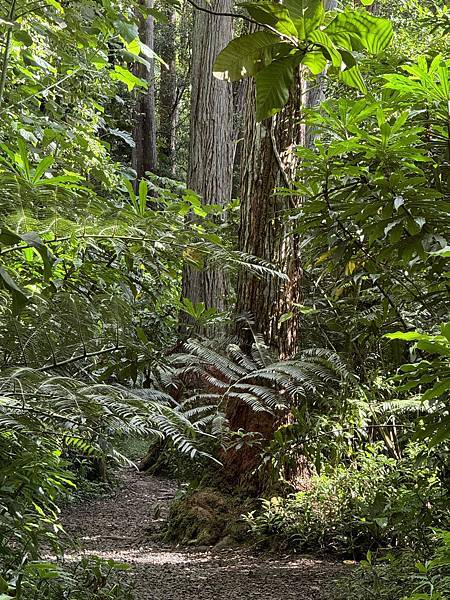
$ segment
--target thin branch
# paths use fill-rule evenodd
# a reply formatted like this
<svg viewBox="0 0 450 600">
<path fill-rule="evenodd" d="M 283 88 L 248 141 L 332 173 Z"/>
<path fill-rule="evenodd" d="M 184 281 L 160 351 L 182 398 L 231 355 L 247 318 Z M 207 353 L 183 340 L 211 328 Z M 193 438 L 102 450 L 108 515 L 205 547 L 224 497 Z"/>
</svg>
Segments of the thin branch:
<svg viewBox="0 0 450 600">
<path fill-rule="evenodd" d="M 60 368 L 87 358 L 95 357 L 101 355 L 117 351 L 124 350 L 126 347 L 122 345 L 116 346 L 96 351 L 84 353 L 80 355 L 74 356 L 70 358 L 60 362 L 55 362 L 52 364 L 41 367 L 35 370 L 40 371 L 47 371 L 56 368 Z"/>
<path fill-rule="evenodd" d="M 258 26 L 259 27 L 261 26 L 269 28 L 269 26 L 265 26 L 259 23 L 253 19 L 245 15 L 237 13 L 231 12 L 225 12 L 215 11 L 209 8 L 203 7 L 198 4 L 193 0 L 187 0 L 189 4 L 199 11 L 216 16 L 221 16 L 241 19 L 247 22 Z"/>
<path fill-rule="evenodd" d="M 272 33 L 276 34 L 280 39 L 284 39 L 288 41 L 296 47 L 298 47 L 298 40 L 288 35 L 282 34 L 276 29 L 266 24 L 260 23 L 257 21 L 246 15 L 232 12 L 225 12 L 215 11 L 211 9 L 202 6 L 198 4 L 193 0 L 187 0 L 187 2 L 197 10 L 204 12 L 211 15 L 235 18 L 243 20 L 253 25 L 255 25 L 259 28 L 263 28 L 268 30 Z"/>
</svg>

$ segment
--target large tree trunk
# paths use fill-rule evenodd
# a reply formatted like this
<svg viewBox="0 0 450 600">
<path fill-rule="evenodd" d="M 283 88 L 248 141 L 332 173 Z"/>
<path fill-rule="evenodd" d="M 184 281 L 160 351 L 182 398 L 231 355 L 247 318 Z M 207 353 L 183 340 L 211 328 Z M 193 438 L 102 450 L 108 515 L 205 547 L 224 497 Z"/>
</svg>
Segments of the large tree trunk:
<svg viewBox="0 0 450 600">
<path fill-rule="evenodd" d="M 158 107 L 159 111 L 159 172 L 162 176 L 175 177 L 176 173 L 176 129 L 178 121 L 178 98 L 176 64 L 177 55 L 176 48 L 176 13 L 171 10 L 167 11 L 168 23 L 160 24 L 157 37 L 158 45 L 157 51 L 161 59 L 166 63 L 167 67 L 161 66 Z"/>
<path fill-rule="evenodd" d="M 285 211 L 299 205 L 300 197 L 276 194 L 277 187 L 290 188 L 298 165 L 294 147 L 305 144 L 305 127 L 300 124 L 301 99 L 304 83 L 300 70 L 291 92 L 290 102 L 278 115 L 258 124 L 255 119 L 255 87 L 252 79 L 245 82 L 244 136 L 242 148 L 241 177 L 241 216 L 239 234 L 239 249 L 275 264 L 278 269 L 287 275 L 286 281 L 276 277 L 261 278 L 243 270 L 239 273 L 237 287 L 237 313 L 253 323 L 248 327 L 238 320 L 237 335 L 242 346 L 249 350 L 253 342 L 253 332 L 261 333 L 266 343 L 281 357 L 287 358 L 295 353 L 299 338 L 298 322 L 295 316 L 295 304 L 301 300 L 301 270 L 297 236 L 293 233 Z M 227 407 L 227 416 L 231 430 L 260 433 L 262 446 L 271 438 L 282 416 L 263 412 L 254 412 L 243 400 L 230 401 Z M 264 484 L 265 476 L 259 477 L 253 473 L 260 460 L 261 446 L 246 446 L 238 450 L 228 450 L 223 457 L 226 479 L 258 490 Z M 292 312 L 294 316 L 286 321 L 280 322 L 281 315 Z"/>
<path fill-rule="evenodd" d="M 293 233 L 285 212 L 299 205 L 299 197 L 276 194 L 276 187 L 290 187 L 299 163 L 294 151 L 295 146 L 305 144 L 305 128 L 299 123 L 300 117 L 302 86 L 300 71 L 292 90 L 290 103 L 277 115 L 259 124 L 255 120 L 255 89 L 253 81 L 247 79 L 246 104 L 244 115 L 244 136 L 241 169 L 241 217 L 239 235 L 239 249 L 272 263 L 288 277 L 285 281 L 277 277 L 258 277 L 244 270 L 239 273 L 237 288 L 237 313 L 253 321 L 252 330 L 262 334 L 267 345 L 271 347 L 282 357 L 289 357 L 295 352 L 298 342 L 298 320 L 294 317 L 280 323 L 282 315 L 295 311 L 295 305 L 301 299 L 300 278 L 301 272 L 297 238 Z M 250 329 L 239 325 L 238 334 L 244 347 L 250 347 L 253 340 Z"/>
<path fill-rule="evenodd" d="M 280 358 L 291 358 L 297 350 L 300 334 L 296 308 L 301 299 L 301 266 L 298 240 L 285 213 L 301 204 L 300 196 L 280 195 L 274 190 L 279 187 L 290 188 L 299 164 L 295 151 L 296 146 L 314 147 L 315 131 L 299 123 L 302 104 L 310 108 L 318 105 L 324 98 L 325 74 L 320 75 L 312 84 L 303 77 L 300 68 L 288 104 L 278 115 L 257 125 L 255 118 L 255 87 L 252 80 L 246 80 L 246 102 L 244 114 L 244 135 L 241 168 L 241 217 L 239 235 L 239 249 L 273 263 L 288 276 L 286 282 L 276 278 L 259 278 L 245 271 L 239 273 L 237 288 L 237 314 L 251 322 L 251 327 L 244 327 L 242 321 L 238 322 L 237 335 L 244 348 L 251 349 L 254 331 L 262 334 L 266 344 L 274 350 Z M 223 457 L 225 478 L 258 489 L 266 483 L 267 472 L 256 477 L 254 472 L 260 461 L 261 450 L 272 437 L 278 425 L 286 421 L 287 415 L 255 412 L 243 401 L 229 401 L 227 408 L 227 416 L 231 430 L 260 433 L 262 445 L 227 451 Z M 300 461 L 294 476 L 304 478 L 308 468 L 304 461 Z M 336 0 L 326 0 L 326 10 L 336 8 Z M 288 320 L 280 319 L 283 315 L 289 316 Z"/>
<path fill-rule="evenodd" d="M 138 90 L 134 110 L 134 126 L 133 137 L 135 144 L 132 157 L 132 166 L 136 172 L 138 181 L 145 176 L 146 171 L 154 172 L 157 167 L 156 131 L 155 108 L 154 61 L 152 57 L 146 56 L 149 66 L 137 62 L 133 70 L 137 76 L 148 82 L 148 89 L 143 93 Z M 152 51 L 154 47 L 154 21 L 152 16 L 140 18 L 140 38 Z M 153 0 L 140 0 L 144 8 L 153 8 Z"/>
<path fill-rule="evenodd" d="M 189 161 L 187 185 L 200 195 L 204 203 L 225 205 L 231 200 L 233 159 L 234 150 L 233 141 L 233 94 L 231 84 L 216 79 L 213 75 L 213 64 L 218 54 L 232 38 L 232 21 L 230 17 L 216 16 L 196 10 L 194 16 L 191 79 L 191 119 Z M 207 266 L 203 271 L 189 265 L 185 265 L 183 272 L 182 297 L 188 298 L 195 304 L 203 302 L 207 308 L 212 307 L 222 311 L 226 306 L 227 282 L 225 274 L 222 268 Z M 203 2 L 209 9 L 220 12 L 229 12 L 233 5 L 232 0 L 214 0 L 209 3 Z"/>
</svg>

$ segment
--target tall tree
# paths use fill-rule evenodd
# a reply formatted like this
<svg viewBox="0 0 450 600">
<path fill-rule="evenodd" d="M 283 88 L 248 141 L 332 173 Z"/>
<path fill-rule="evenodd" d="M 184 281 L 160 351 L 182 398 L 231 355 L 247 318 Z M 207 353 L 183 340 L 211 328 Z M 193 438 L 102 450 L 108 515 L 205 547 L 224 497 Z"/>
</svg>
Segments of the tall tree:
<svg viewBox="0 0 450 600">
<path fill-rule="evenodd" d="M 303 145 L 305 140 L 305 128 L 300 123 L 301 96 L 304 83 L 300 71 L 292 88 L 290 102 L 279 114 L 258 124 L 255 118 L 255 88 L 253 80 L 246 80 L 246 98 L 244 116 L 244 134 L 241 169 L 241 217 L 239 233 L 239 249 L 273 263 L 288 276 L 284 282 L 276 278 L 260 278 L 244 270 L 240 272 L 237 285 L 237 314 L 251 317 L 254 321 L 256 330 L 262 333 L 266 343 L 273 348 L 284 358 L 295 352 L 298 340 L 297 320 L 293 318 L 282 322 L 281 317 L 291 311 L 300 298 L 300 267 L 297 238 L 291 234 L 285 211 L 298 205 L 299 197 L 282 195 L 275 192 L 278 187 L 291 187 L 298 163 L 294 150 L 297 145 Z M 239 334 L 244 345 L 251 345 L 252 335 L 248 328 L 239 327 Z"/>
<path fill-rule="evenodd" d="M 301 200 L 298 195 L 277 194 L 275 190 L 281 187 L 290 189 L 298 167 L 298 159 L 295 152 L 295 146 L 312 146 L 314 137 L 310 129 L 300 123 L 301 105 L 309 108 L 318 104 L 324 99 L 324 78 L 322 74 L 312 83 L 306 78 L 304 67 L 299 67 L 290 92 L 289 102 L 280 113 L 258 124 L 255 115 L 255 86 L 253 78 L 245 81 L 244 135 L 241 168 L 241 211 L 239 235 L 239 249 L 275 264 L 288 278 L 282 283 L 276 278 L 263 279 L 243 270 L 238 275 L 236 313 L 254 322 L 254 329 L 263 335 L 265 342 L 284 359 L 296 352 L 299 339 L 298 321 L 295 317 L 295 308 L 301 298 L 300 280 L 301 274 L 298 241 L 286 216 L 287 211 L 299 205 Z M 249 347 L 253 340 L 252 330 L 239 324 L 238 333 L 243 345 Z M 325 10 L 333 10 L 336 6 L 336 0 L 325 0 Z"/>
<path fill-rule="evenodd" d="M 298 239 L 293 233 L 285 212 L 299 204 L 298 196 L 281 195 L 274 192 L 277 187 L 290 187 L 298 165 L 294 148 L 305 143 L 305 127 L 300 124 L 301 99 L 304 83 L 300 70 L 291 91 L 290 102 L 279 114 L 257 125 L 255 117 L 255 86 L 251 79 L 246 80 L 246 98 L 244 116 L 244 135 L 241 168 L 241 214 L 239 234 L 239 249 L 273 263 L 288 276 L 284 282 L 277 278 L 260 278 L 246 271 L 240 271 L 237 284 L 237 313 L 254 322 L 254 327 L 245 327 L 238 321 L 237 334 L 242 346 L 249 350 L 253 342 L 253 330 L 262 333 L 265 343 L 275 350 L 281 357 L 289 357 L 295 352 L 298 342 L 298 322 L 295 318 L 287 319 L 281 317 L 295 311 L 295 304 L 300 302 L 301 294 L 300 282 L 301 272 Z M 253 432 L 268 440 L 272 436 L 279 416 L 266 412 L 256 412 L 245 402 L 238 400 L 228 403 L 227 416 L 231 430 Z M 227 479 L 249 484 L 253 486 L 258 485 L 258 479 L 251 474 L 259 462 L 260 446 L 247 446 L 239 450 L 228 450 L 223 459 Z"/>
<path fill-rule="evenodd" d="M 227 16 L 219 16 L 196 10 L 194 15 L 191 78 L 191 121 L 189 159 L 187 185 L 201 196 L 204 203 L 226 205 L 231 198 L 234 148 L 233 131 L 233 91 L 230 83 L 217 80 L 213 75 L 213 64 L 218 54 L 232 38 L 232 19 Z M 222 269 L 210 266 L 201 271 L 187 264 L 183 272 L 182 296 L 190 298 L 193 303 L 203 302 L 207 306 L 223 310 L 226 305 L 227 284 L 225 275 Z M 230 12 L 233 5 L 232 0 L 214 0 L 208 4 L 202 0 L 203 6 L 210 10 L 218 12 Z"/>
<path fill-rule="evenodd" d="M 158 140 L 159 144 L 159 171 L 163 176 L 174 177 L 176 172 L 176 130 L 178 119 L 178 100 L 177 77 L 176 24 L 176 13 L 172 9 L 166 12 L 168 21 L 159 25 L 157 35 L 157 53 L 165 64 L 161 67 L 158 104 L 159 122 Z"/>
<path fill-rule="evenodd" d="M 245 84 L 244 136 L 242 151 L 241 171 L 239 249 L 272 263 L 287 276 L 284 282 L 275 277 L 262 278 L 243 270 L 238 275 L 236 313 L 254 325 L 246 327 L 238 320 L 237 334 L 242 346 L 250 350 L 255 332 L 261 333 L 266 344 L 281 358 L 293 357 L 298 347 L 300 334 L 296 308 L 301 299 L 301 262 L 298 237 L 294 234 L 287 213 L 300 205 L 301 199 L 298 195 L 278 194 L 277 188 L 290 189 L 300 163 L 294 149 L 298 146 L 313 146 L 314 134 L 300 121 L 302 106 L 313 107 L 324 99 L 324 78 L 321 74 L 313 84 L 306 78 L 304 68 L 299 66 L 290 91 L 289 101 L 280 113 L 260 123 L 256 122 L 256 105 L 255 84 L 253 79 L 246 79 Z M 232 431 L 242 430 L 259 434 L 264 441 L 270 439 L 278 421 L 285 417 L 265 412 L 255 412 L 241 400 L 229 403 L 227 415 Z M 259 448 L 247 446 L 243 451 L 227 451 L 224 461 L 229 478 L 241 480 L 249 476 L 259 459 Z M 328 0 L 324 3 L 327 11 L 336 7 L 336 0 Z"/>
<path fill-rule="evenodd" d="M 141 10 L 139 33 L 140 38 L 147 48 L 143 53 L 147 61 L 146 65 L 139 62 L 135 64 L 134 70 L 136 75 L 147 82 L 148 86 L 147 91 L 137 93 L 134 111 L 134 124 L 133 137 L 135 145 L 132 158 L 132 165 L 137 174 L 137 180 L 142 179 L 147 171 L 155 171 L 157 166 L 156 126 L 155 109 L 155 74 L 153 54 L 154 44 L 154 20 L 147 10 L 153 8 L 153 0 L 140 0 Z"/>
</svg>

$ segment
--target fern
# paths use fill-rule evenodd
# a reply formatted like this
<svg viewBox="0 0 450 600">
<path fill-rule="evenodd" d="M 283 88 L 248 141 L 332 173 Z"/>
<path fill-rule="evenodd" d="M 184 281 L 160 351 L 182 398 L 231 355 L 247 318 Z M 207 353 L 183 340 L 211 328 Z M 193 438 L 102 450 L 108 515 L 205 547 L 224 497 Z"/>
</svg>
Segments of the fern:
<svg viewBox="0 0 450 600">
<path fill-rule="evenodd" d="M 342 360 L 334 353 L 324 349 L 310 349 L 302 352 L 293 360 L 275 361 L 268 348 L 263 345 L 260 339 L 256 340 L 250 356 L 245 354 L 235 343 L 226 343 L 223 352 L 211 348 L 212 343 L 191 339 L 185 345 L 185 352 L 174 356 L 171 361 L 175 369 L 175 373 L 197 384 L 197 391 L 184 401 L 184 406 L 191 406 L 189 414 L 210 413 L 209 423 L 213 421 L 215 414 L 222 423 L 227 401 L 238 400 L 248 405 L 252 410 L 276 413 L 308 401 L 329 396 L 344 383 L 354 381 Z"/>
</svg>

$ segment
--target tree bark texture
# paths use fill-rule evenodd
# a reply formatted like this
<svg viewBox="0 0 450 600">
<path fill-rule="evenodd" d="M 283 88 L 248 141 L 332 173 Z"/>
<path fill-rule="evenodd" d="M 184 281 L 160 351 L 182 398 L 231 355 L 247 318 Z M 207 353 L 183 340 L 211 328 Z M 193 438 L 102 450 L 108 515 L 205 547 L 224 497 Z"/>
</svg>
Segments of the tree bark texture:
<svg viewBox="0 0 450 600">
<path fill-rule="evenodd" d="M 298 165 L 294 147 L 305 144 L 305 127 L 299 123 L 303 82 L 299 71 L 287 106 L 277 115 L 258 124 L 255 119 L 255 87 L 252 80 L 246 80 L 246 105 L 244 111 L 244 134 L 241 169 L 241 215 L 239 235 L 239 249 L 270 262 L 287 275 L 287 280 L 283 281 L 277 277 L 257 277 L 244 270 L 240 272 L 237 285 L 237 313 L 254 321 L 253 330 L 262 334 L 267 344 L 276 350 L 280 357 L 290 357 L 297 348 L 299 332 L 296 319 L 292 318 L 280 324 L 280 316 L 295 310 L 294 304 L 299 302 L 301 297 L 300 281 L 301 273 L 297 238 L 293 233 L 285 212 L 299 205 L 299 197 L 276 194 L 276 187 L 290 187 Z M 239 327 L 239 336 L 243 345 L 249 347 L 254 339 L 248 328 Z"/>
<path fill-rule="evenodd" d="M 300 67 L 292 89 L 289 102 L 283 110 L 272 118 L 258 124 L 255 119 L 255 88 L 253 80 L 246 80 L 241 173 L 241 211 L 239 237 L 239 249 L 271 262 L 288 276 L 285 282 L 275 277 L 259 278 L 245 271 L 238 273 L 236 314 L 248 317 L 253 324 L 250 330 L 238 323 L 237 334 L 243 347 L 250 350 L 253 340 L 253 331 L 262 334 L 267 345 L 274 349 L 280 358 L 291 358 L 298 348 L 300 332 L 295 306 L 301 299 L 301 268 L 298 237 L 293 233 L 286 211 L 300 207 L 302 197 L 286 194 L 277 194 L 276 187 L 289 188 L 296 177 L 299 164 L 295 151 L 296 146 L 312 147 L 315 139 L 314 131 L 300 122 L 301 106 L 314 107 L 324 100 L 325 73 L 312 81 L 307 81 Z M 290 417 L 285 414 L 274 415 L 266 412 L 255 412 L 242 400 L 229 401 L 226 412 L 230 429 L 260 434 L 260 446 L 247 446 L 239 450 L 228 450 L 222 458 L 226 480 L 251 486 L 256 492 L 267 483 L 267 472 L 255 475 L 255 470 L 260 463 L 261 450 L 266 446 L 278 426 Z M 309 469 L 305 460 L 299 462 L 292 474 L 295 478 L 307 477 Z M 326 0 L 326 10 L 336 8 L 336 0 Z M 286 313 L 293 316 L 281 324 L 280 317 Z"/>
<path fill-rule="evenodd" d="M 143 178 L 147 171 L 154 172 L 157 167 L 156 129 L 155 106 L 155 81 L 154 60 L 151 56 L 146 56 L 149 66 L 137 62 L 133 70 L 137 76 L 145 80 L 148 84 L 148 89 L 143 92 L 139 91 L 137 93 L 134 110 L 134 126 L 133 137 L 135 144 L 132 157 L 132 165 L 137 174 L 137 181 Z M 140 38 L 152 51 L 154 47 L 154 20 L 152 16 L 141 17 L 139 30 Z M 153 7 L 153 0 L 140 0 L 144 9 Z"/>
<path fill-rule="evenodd" d="M 194 17 L 191 78 L 191 115 L 188 175 L 187 186 L 200 195 L 204 203 L 225 205 L 231 200 L 234 149 L 233 128 L 233 91 L 230 83 L 217 80 L 213 75 L 213 64 L 218 54 L 232 38 L 232 21 L 230 17 L 216 16 L 195 10 Z M 221 268 L 210 266 L 200 270 L 186 264 L 183 273 L 182 296 L 190 299 L 194 304 L 202 302 L 207 306 L 222 310 L 226 307 L 227 283 L 225 273 Z M 209 9 L 220 12 L 231 11 L 233 4 L 232 0 L 214 0 L 209 3 L 203 2 Z"/>
<path fill-rule="evenodd" d="M 157 53 L 167 66 L 161 65 L 158 105 L 159 119 L 159 130 L 158 134 L 159 150 L 159 171 L 160 175 L 173 178 L 176 174 L 176 131 L 178 120 L 178 97 L 176 63 L 177 59 L 176 42 L 176 15 L 174 11 L 167 11 L 168 22 L 159 25 L 157 35 Z"/>
<path fill-rule="evenodd" d="M 305 143 L 305 127 L 300 124 L 301 101 L 305 84 L 299 69 L 288 105 L 277 115 L 260 123 L 255 122 L 255 84 L 251 79 L 245 81 L 244 136 L 242 150 L 241 175 L 241 211 L 239 237 L 239 249 L 270 262 L 287 275 L 287 280 L 283 281 L 277 277 L 258 277 L 246 271 L 239 272 L 237 287 L 237 313 L 249 318 L 253 323 L 251 329 L 238 322 L 237 335 L 243 348 L 249 350 L 253 342 L 253 332 L 261 333 L 267 345 L 273 348 L 281 358 L 288 358 L 296 352 L 299 337 L 298 322 L 295 316 L 281 325 L 280 318 L 284 313 L 295 312 L 295 303 L 299 303 L 301 296 L 300 280 L 301 272 L 298 241 L 287 218 L 286 211 L 299 205 L 300 197 L 277 194 L 276 187 L 291 187 L 299 163 L 294 148 Z M 284 416 L 254 411 L 242 400 L 229 400 L 226 412 L 230 429 L 257 433 L 260 437 L 260 445 L 228 450 L 222 458 L 226 479 L 257 491 L 266 484 L 267 473 L 258 475 L 254 472 L 260 462 L 261 451 L 271 437 Z"/>
</svg>

